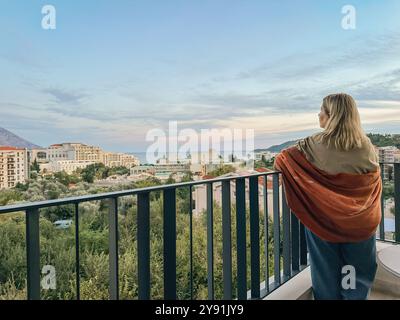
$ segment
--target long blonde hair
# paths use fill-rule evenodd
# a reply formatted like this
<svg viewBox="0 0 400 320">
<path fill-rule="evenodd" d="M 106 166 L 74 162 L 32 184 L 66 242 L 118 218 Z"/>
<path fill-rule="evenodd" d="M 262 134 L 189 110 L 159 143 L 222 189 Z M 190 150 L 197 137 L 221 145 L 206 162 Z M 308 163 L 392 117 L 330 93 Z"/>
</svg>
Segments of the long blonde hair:
<svg viewBox="0 0 400 320">
<path fill-rule="evenodd" d="M 347 151 L 356 148 L 361 148 L 363 143 L 367 137 L 362 128 L 359 114 L 355 100 L 350 95 L 342 93 L 337 94 L 333 94 L 326 96 L 323 100 L 322 107 L 328 116 L 328 119 L 326 125 L 325 130 L 319 134 L 320 140 L 322 143 L 327 144 L 329 148 L 332 146 L 338 150 Z"/>
</svg>

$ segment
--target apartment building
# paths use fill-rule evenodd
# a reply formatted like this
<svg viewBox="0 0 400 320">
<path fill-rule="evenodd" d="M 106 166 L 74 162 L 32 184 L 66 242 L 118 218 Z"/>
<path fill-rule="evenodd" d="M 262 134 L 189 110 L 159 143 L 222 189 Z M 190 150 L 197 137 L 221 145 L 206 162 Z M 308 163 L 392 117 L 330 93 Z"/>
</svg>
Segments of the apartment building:
<svg viewBox="0 0 400 320">
<path fill-rule="evenodd" d="M 98 163 L 102 162 L 103 156 L 103 152 L 100 147 L 96 146 L 93 146 L 80 143 L 65 143 L 64 145 L 70 150 L 72 150 L 72 154 L 73 160 L 80 161 L 92 161 Z"/>
<path fill-rule="evenodd" d="M 54 144 L 52 145 L 51 145 L 47 148 L 46 153 L 47 161 L 69 160 L 74 160 L 72 148 L 64 144 Z"/>
<path fill-rule="evenodd" d="M 6 189 L 15 187 L 19 183 L 24 183 L 28 177 L 29 173 L 29 169 L 27 149 L 11 147 L 7 146 L 2 146 L 0 149 L 0 189 Z"/>
<path fill-rule="evenodd" d="M 33 164 L 35 161 L 39 164 L 48 162 L 48 158 L 47 153 L 48 153 L 47 149 L 41 148 L 38 148 L 34 149 L 28 150 L 28 154 L 29 164 Z"/>
<path fill-rule="evenodd" d="M 66 160 L 87 161 L 101 162 L 103 152 L 100 148 L 96 146 L 92 146 L 80 143 L 64 143 L 60 144 L 54 144 L 48 147 L 47 152 L 47 160 L 50 161 Z"/>
<path fill-rule="evenodd" d="M 385 147 L 377 147 L 376 150 L 379 158 L 379 162 L 388 163 L 383 165 L 383 179 L 386 180 L 392 180 L 393 178 L 393 164 L 395 161 L 395 155 L 398 150 L 396 147 L 392 146 L 387 146 Z"/>
<path fill-rule="evenodd" d="M 132 155 L 121 153 L 104 152 L 100 147 L 88 145 L 81 143 L 69 143 L 54 144 L 43 150 L 32 150 L 31 159 L 32 163 L 36 157 L 36 159 L 43 158 L 43 154 L 45 154 L 46 161 L 37 161 L 40 165 L 41 170 L 49 173 L 52 172 L 66 171 L 68 174 L 79 168 L 84 168 L 91 164 L 98 163 L 102 163 L 106 166 L 112 167 L 123 166 L 129 168 L 140 164 L 138 158 Z"/>
<path fill-rule="evenodd" d="M 121 166 L 129 168 L 139 165 L 139 160 L 135 156 L 127 154 L 121 153 L 104 152 L 102 156 L 102 162 L 105 166 L 112 167 L 119 167 Z"/>
</svg>

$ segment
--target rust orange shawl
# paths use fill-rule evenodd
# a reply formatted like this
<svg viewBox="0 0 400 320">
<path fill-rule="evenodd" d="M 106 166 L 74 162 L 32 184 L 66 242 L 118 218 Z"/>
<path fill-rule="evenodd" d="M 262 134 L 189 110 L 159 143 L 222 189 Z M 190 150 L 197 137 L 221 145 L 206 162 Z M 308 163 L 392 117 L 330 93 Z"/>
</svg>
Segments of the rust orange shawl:
<svg viewBox="0 0 400 320">
<path fill-rule="evenodd" d="M 283 150 L 275 159 L 275 169 L 282 171 L 283 183 L 288 205 L 292 211 L 304 225 L 322 239 L 331 242 L 359 242 L 367 239 L 374 234 L 381 219 L 381 204 L 380 199 L 382 191 L 382 183 L 380 177 L 380 169 L 374 172 L 362 174 L 352 174 L 348 173 L 330 174 L 318 168 L 306 159 L 303 153 L 294 146 Z"/>
</svg>

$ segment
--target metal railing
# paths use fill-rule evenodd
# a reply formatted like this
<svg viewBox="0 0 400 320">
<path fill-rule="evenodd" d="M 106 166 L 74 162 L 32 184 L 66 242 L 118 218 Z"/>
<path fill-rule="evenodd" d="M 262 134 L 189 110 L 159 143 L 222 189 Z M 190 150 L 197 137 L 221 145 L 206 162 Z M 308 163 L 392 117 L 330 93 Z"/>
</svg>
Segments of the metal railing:
<svg viewBox="0 0 400 320">
<path fill-rule="evenodd" d="M 380 163 L 381 174 L 381 178 L 384 182 L 384 173 L 383 166 L 388 165 L 392 166 L 393 170 L 391 179 L 393 182 L 394 204 L 394 237 L 393 241 L 400 244 L 400 163 L 396 162 L 384 162 Z M 376 238 L 382 241 L 387 241 L 385 234 L 385 214 L 384 191 L 381 198 L 381 213 L 382 211 L 381 222 L 378 229 L 379 236 L 378 234 Z"/>
<path fill-rule="evenodd" d="M 137 195 L 137 220 L 138 298 L 146 300 L 150 298 L 150 193 L 158 191 L 163 191 L 163 247 L 164 299 L 177 299 L 176 226 L 176 188 L 189 188 L 190 276 L 190 295 L 193 299 L 193 221 L 192 196 L 193 186 L 206 185 L 207 243 L 207 281 L 208 299 L 215 299 L 214 278 L 214 236 L 213 232 L 214 184 L 221 183 L 222 236 L 222 263 L 223 299 L 232 299 L 234 290 L 238 299 L 258 299 L 264 297 L 302 270 L 307 264 L 307 250 L 304 227 L 288 207 L 285 199 L 284 188 L 280 188 L 280 172 L 272 171 L 242 176 L 228 177 L 155 186 L 122 191 L 30 203 L 25 203 L 0 207 L 0 214 L 24 211 L 26 219 L 27 291 L 27 298 L 34 300 L 40 299 L 40 256 L 39 233 L 39 210 L 43 208 L 73 204 L 75 213 L 76 297 L 80 300 L 79 214 L 79 204 L 86 202 L 106 199 L 110 203 L 108 212 L 109 228 L 109 297 L 113 300 L 119 299 L 118 211 L 118 198 L 126 196 Z M 233 182 L 235 187 L 236 223 L 236 251 L 237 280 L 234 288 L 232 278 L 232 241 L 231 186 Z M 269 253 L 268 202 L 267 185 L 269 176 L 272 176 L 273 240 L 273 275 L 269 274 Z M 400 163 L 394 163 L 395 216 L 395 241 L 400 241 Z M 264 257 L 260 253 L 260 228 L 259 183 L 260 177 L 263 182 L 263 211 L 265 240 L 264 245 Z M 247 281 L 246 214 L 249 213 L 250 247 L 250 292 L 248 292 Z M 384 213 L 382 208 L 382 222 L 379 228 L 379 239 L 385 240 Z M 260 258 L 265 259 L 264 275 L 260 274 Z M 246 196 L 246 182 L 249 188 L 248 207 Z M 270 284 L 270 275 L 274 280 Z"/>
</svg>

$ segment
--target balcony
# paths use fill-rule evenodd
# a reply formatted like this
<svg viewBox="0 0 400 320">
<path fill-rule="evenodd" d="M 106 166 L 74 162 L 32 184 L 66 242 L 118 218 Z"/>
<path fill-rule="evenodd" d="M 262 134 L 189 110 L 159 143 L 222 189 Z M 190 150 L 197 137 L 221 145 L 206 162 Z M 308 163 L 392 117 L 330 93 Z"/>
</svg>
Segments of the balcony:
<svg viewBox="0 0 400 320">
<path fill-rule="evenodd" d="M 121 283 L 126 279 L 121 279 L 120 224 L 123 198 L 132 197 L 136 200 L 135 240 L 132 245 L 136 251 L 137 261 L 129 262 L 136 264 L 135 281 L 137 288 L 134 299 L 144 300 L 151 299 L 154 286 L 162 285 L 162 299 L 181 299 L 177 292 L 177 271 L 181 263 L 176 256 L 182 250 L 187 250 L 188 264 L 185 299 L 194 299 L 197 286 L 195 282 L 196 264 L 206 270 L 204 277 L 207 289 L 206 299 L 312 299 L 310 275 L 304 231 L 304 227 L 287 206 L 284 191 L 280 186 L 280 172 L 273 171 L 234 177 L 222 177 L 214 179 L 165 185 L 122 191 L 31 203 L 26 203 L 0 207 L 0 214 L 24 212 L 26 229 L 26 299 L 39 300 L 46 294 L 41 286 L 41 269 L 47 262 L 41 248 L 40 215 L 41 210 L 52 207 L 72 206 L 75 220 L 73 246 L 68 248 L 74 250 L 75 266 L 71 273 L 75 286 L 74 299 L 81 299 L 82 262 L 80 248 L 82 237 L 80 228 L 81 204 L 99 201 L 107 214 L 108 228 L 107 256 L 108 262 L 108 298 L 112 300 L 120 299 Z M 385 216 L 390 215 L 382 205 L 382 221 L 377 231 L 378 271 L 370 299 L 400 299 L 400 219 L 400 163 L 395 163 L 394 168 L 394 199 L 393 228 L 386 223 Z M 186 206 L 188 243 L 177 242 L 178 228 L 177 219 L 182 213 L 177 210 L 177 195 L 182 196 L 181 190 L 186 190 L 188 204 L 192 204 L 194 188 L 201 185 L 206 187 L 206 208 L 203 215 L 206 227 L 204 233 L 206 240 L 206 260 L 199 261 L 193 249 L 194 219 L 192 206 Z M 151 229 L 152 199 L 155 194 L 162 198 L 161 215 L 162 232 L 156 234 L 162 241 L 162 267 L 159 275 L 151 272 L 153 260 L 151 244 Z M 219 211 L 214 200 L 214 184 L 220 184 L 221 205 Z M 272 213 L 268 204 L 267 185 L 272 186 Z M 214 230 L 221 230 L 221 237 L 216 239 Z M 236 192 L 231 192 L 232 182 Z M 386 201 L 383 194 L 382 204 Z M 216 223 L 217 213 L 220 220 Z M 215 249 L 219 244 L 221 250 Z M 260 206 L 260 195 L 263 202 Z"/>
</svg>

